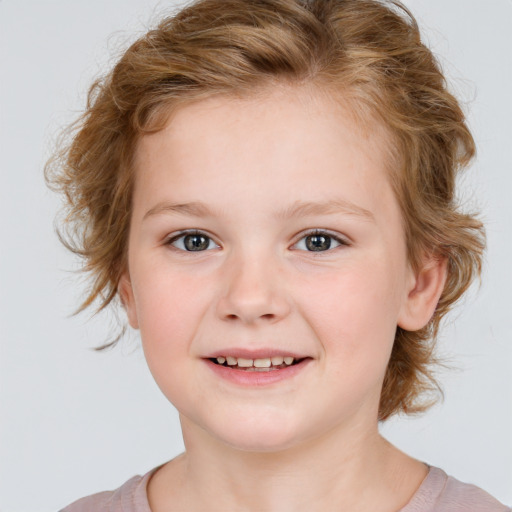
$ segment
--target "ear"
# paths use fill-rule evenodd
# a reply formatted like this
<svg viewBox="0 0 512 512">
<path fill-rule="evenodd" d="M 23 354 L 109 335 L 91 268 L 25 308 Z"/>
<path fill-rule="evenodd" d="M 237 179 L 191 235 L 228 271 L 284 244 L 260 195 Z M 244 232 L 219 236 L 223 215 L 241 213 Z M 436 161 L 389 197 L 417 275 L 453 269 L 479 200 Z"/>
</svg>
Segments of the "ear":
<svg viewBox="0 0 512 512">
<path fill-rule="evenodd" d="M 421 329 L 429 322 L 433 315 L 437 306 L 440 297 L 444 289 L 447 276 L 447 259 L 436 256 L 427 257 L 419 270 L 415 272 L 411 269 L 411 279 L 407 291 L 407 295 L 400 312 L 398 320 L 398 326 L 409 331 L 415 331 Z"/>
<path fill-rule="evenodd" d="M 119 282 L 118 286 L 118 290 L 121 302 L 123 306 L 126 311 L 129 323 L 132 328 L 137 329 L 139 328 L 138 320 L 136 310 L 135 302 L 132 285 L 128 271 L 126 271 L 122 276 Z"/>
</svg>

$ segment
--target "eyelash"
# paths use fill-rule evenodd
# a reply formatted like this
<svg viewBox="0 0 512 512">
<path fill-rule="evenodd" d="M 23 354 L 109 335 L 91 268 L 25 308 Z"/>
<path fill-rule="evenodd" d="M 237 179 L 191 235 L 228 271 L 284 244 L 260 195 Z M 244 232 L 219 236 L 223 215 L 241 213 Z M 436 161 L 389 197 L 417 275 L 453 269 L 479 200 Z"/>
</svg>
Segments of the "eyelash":
<svg viewBox="0 0 512 512">
<path fill-rule="evenodd" d="M 349 246 L 350 244 L 347 240 L 337 235 L 333 234 L 328 231 L 319 229 L 314 229 L 301 234 L 301 236 L 294 244 L 295 247 L 300 241 L 304 240 L 309 237 L 314 236 L 324 236 L 334 241 L 339 245 L 333 248 L 329 247 L 326 251 L 306 251 L 314 254 L 323 253 L 327 253 L 338 248 L 342 246 Z"/>
<path fill-rule="evenodd" d="M 175 250 L 183 252 L 206 252 L 204 251 L 189 251 L 185 249 L 180 249 L 172 245 L 175 243 L 175 242 L 188 236 L 201 236 L 216 244 L 210 236 L 203 232 L 198 230 L 188 230 L 182 231 L 175 235 L 169 238 L 165 241 L 165 245 L 172 246 Z"/>
<path fill-rule="evenodd" d="M 309 237 L 316 236 L 324 236 L 334 241 L 339 245 L 333 248 L 329 247 L 326 251 L 309 251 L 305 250 L 304 252 L 309 252 L 315 254 L 329 252 L 341 246 L 349 246 L 350 244 L 347 240 L 333 234 L 328 231 L 319 229 L 313 229 L 302 234 L 300 238 L 292 245 L 295 246 L 301 241 Z M 198 230 L 190 230 L 188 231 L 183 231 L 167 239 L 165 245 L 171 246 L 176 250 L 182 252 L 206 252 L 206 250 L 190 251 L 186 249 L 177 248 L 173 244 L 179 240 L 189 236 L 201 236 L 218 246 L 208 234 Z"/>
</svg>

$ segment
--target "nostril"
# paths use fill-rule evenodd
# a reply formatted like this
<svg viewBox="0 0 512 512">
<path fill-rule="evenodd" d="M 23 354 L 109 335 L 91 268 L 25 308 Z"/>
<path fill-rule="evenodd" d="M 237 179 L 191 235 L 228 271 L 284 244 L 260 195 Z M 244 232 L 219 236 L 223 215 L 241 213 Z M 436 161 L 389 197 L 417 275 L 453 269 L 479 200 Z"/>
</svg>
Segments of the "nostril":
<svg viewBox="0 0 512 512">
<path fill-rule="evenodd" d="M 262 322 L 271 323 L 283 318 L 289 313 L 290 309 L 289 303 L 279 290 L 272 293 L 251 285 L 250 289 L 237 287 L 230 289 L 223 295 L 218 298 L 215 308 L 218 317 L 230 322 L 239 321 L 243 323 L 247 323 Z"/>
<path fill-rule="evenodd" d="M 258 316 L 257 318 L 269 321 L 273 321 L 276 317 L 277 316 L 271 313 L 267 313 L 269 314 L 263 314 Z M 243 318 L 243 315 L 232 314 L 228 314 L 224 317 L 228 320 L 235 321 L 233 320 L 238 320 Z"/>
</svg>

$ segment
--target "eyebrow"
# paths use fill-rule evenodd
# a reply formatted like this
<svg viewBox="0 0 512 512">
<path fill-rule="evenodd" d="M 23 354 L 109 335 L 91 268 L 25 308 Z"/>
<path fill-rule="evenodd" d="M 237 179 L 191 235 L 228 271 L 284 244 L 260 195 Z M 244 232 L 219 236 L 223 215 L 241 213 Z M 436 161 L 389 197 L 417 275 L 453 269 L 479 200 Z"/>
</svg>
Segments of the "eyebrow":
<svg viewBox="0 0 512 512">
<path fill-rule="evenodd" d="M 345 199 L 338 198 L 321 202 L 311 202 L 297 201 L 288 207 L 280 211 L 276 214 L 276 218 L 281 219 L 287 219 L 297 216 L 320 215 L 327 215 L 341 213 L 352 215 L 363 218 L 367 220 L 374 220 L 374 216 L 372 212 Z"/>
<path fill-rule="evenodd" d="M 312 202 L 296 201 L 290 206 L 278 211 L 275 215 L 276 219 L 281 220 L 299 216 L 318 215 L 328 215 L 340 213 L 357 216 L 373 222 L 375 218 L 372 212 L 351 202 L 344 199 L 339 198 L 320 202 Z M 180 203 L 160 202 L 145 213 L 143 220 L 154 215 L 170 213 L 198 217 L 219 216 L 204 203 L 198 202 Z"/>
<path fill-rule="evenodd" d="M 191 216 L 201 217 L 214 216 L 213 212 L 204 204 L 199 202 L 181 203 L 175 203 L 161 202 L 156 205 L 146 212 L 143 218 L 143 220 L 151 216 L 166 213 L 174 213 Z"/>
</svg>

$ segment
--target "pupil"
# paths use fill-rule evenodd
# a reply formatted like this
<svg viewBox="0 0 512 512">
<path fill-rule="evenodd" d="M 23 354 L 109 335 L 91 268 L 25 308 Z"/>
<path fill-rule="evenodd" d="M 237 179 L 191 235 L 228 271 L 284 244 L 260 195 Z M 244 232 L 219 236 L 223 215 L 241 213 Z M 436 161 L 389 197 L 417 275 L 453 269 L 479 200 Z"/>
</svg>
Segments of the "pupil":
<svg viewBox="0 0 512 512">
<path fill-rule="evenodd" d="M 198 251 L 203 250 L 207 248 L 209 244 L 208 238 L 204 236 L 200 235 L 187 235 L 184 240 L 184 245 L 188 251 Z"/>
<path fill-rule="evenodd" d="M 311 235 L 306 238 L 306 245 L 309 250 L 314 251 L 320 251 L 329 249 L 331 244 L 331 240 L 329 236 L 315 235 Z"/>
</svg>

